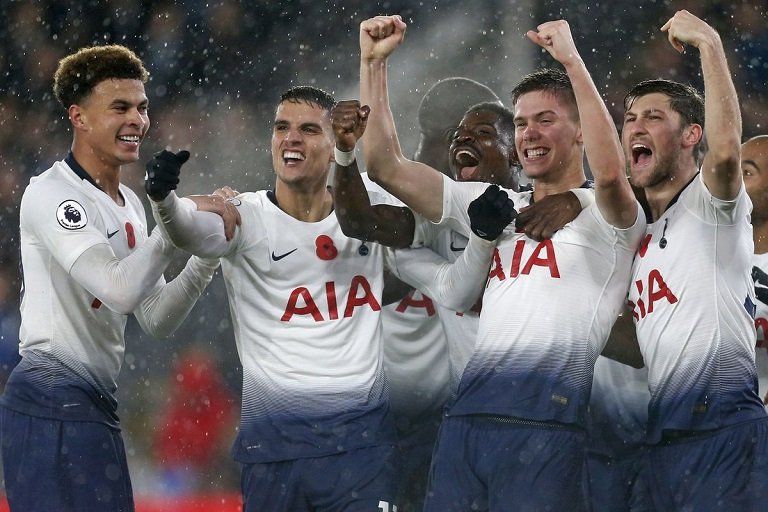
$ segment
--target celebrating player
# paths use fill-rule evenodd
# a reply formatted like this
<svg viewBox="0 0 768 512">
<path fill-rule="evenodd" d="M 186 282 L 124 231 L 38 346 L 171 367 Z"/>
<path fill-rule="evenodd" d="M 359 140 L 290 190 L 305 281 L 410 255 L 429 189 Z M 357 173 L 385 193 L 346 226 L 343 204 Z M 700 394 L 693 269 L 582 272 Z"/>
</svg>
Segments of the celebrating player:
<svg viewBox="0 0 768 512">
<path fill-rule="evenodd" d="M 631 259 L 645 225 L 624 172 L 624 161 L 615 128 L 573 44 L 566 22 L 548 22 L 528 36 L 550 52 L 567 70 L 574 89 L 564 74 L 544 73 L 523 81 L 533 86 L 515 97 L 516 150 L 527 174 L 534 179 L 534 193 L 509 193 L 516 205 L 524 205 L 550 194 L 578 187 L 586 181 L 581 161 L 583 141 L 596 181 L 596 200 L 551 239 L 540 242 L 510 229 L 502 233 L 484 296 L 478 336 L 473 356 L 463 374 L 456 399 L 442 425 L 434 458 L 425 510 L 508 510 L 512 502 L 519 509 L 579 510 L 585 506 L 580 481 L 584 459 L 584 423 L 592 368 L 625 296 Z M 399 16 L 373 18 L 361 23 L 361 101 L 372 106 L 363 150 L 371 177 L 427 218 L 469 233 L 471 225 L 466 212 L 469 201 L 482 192 L 486 185 L 452 182 L 427 166 L 402 159 L 388 102 L 386 71 L 388 55 L 402 42 L 406 26 Z M 462 173 L 471 174 L 475 161 L 464 161 Z"/>
<path fill-rule="evenodd" d="M 331 164 L 340 154 L 334 152 L 334 132 L 329 114 L 335 100 L 322 90 L 301 85 L 284 92 L 276 109 L 272 134 L 272 157 L 276 177 L 275 190 L 242 194 L 229 200 L 241 211 L 242 223 L 231 240 L 224 239 L 219 216 L 196 210 L 194 204 L 169 192 L 176 187 L 182 162 L 154 159 L 146 167 L 167 178 L 147 185 L 157 216 L 177 245 L 195 254 L 221 258 L 234 326 L 235 338 L 243 367 L 243 394 L 240 426 L 232 453 L 240 463 L 245 512 L 269 510 L 291 512 L 321 508 L 379 511 L 394 509 L 394 434 L 382 365 L 380 320 L 385 248 L 343 236 L 336 217 L 332 197 L 326 186 Z M 391 223 L 413 223 L 405 208 L 392 209 Z M 374 202 L 391 200 L 386 195 L 371 193 Z M 471 268 L 458 264 L 458 272 L 472 272 Z M 448 272 L 445 281 L 458 280 Z M 482 267 L 474 278 L 481 281 Z M 489 261 L 489 250 L 483 256 Z"/>
<path fill-rule="evenodd" d="M 743 184 L 740 162 L 741 119 L 739 105 L 720 38 L 714 29 L 687 11 L 678 11 L 662 28 L 674 48 L 682 52 L 685 44 L 699 49 L 706 100 L 691 86 L 659 79 L 639 83 L 626 95 L 622 138 L 633 184 L 643 188 L 649 205 L 647 233 L 633 265 L 629 299 L 639 342 L 649 373 L 650 400 L 648 433 L 650 493 L 657 510 L 759 510 L 764 506 L 768 468 L 768 418 L 758 395 L 754 355 L 755 334 L 753 321 L 755 294 L 751 273 L 753 254 L 749 200 Z"/>
<path fill-rule="evenodd" d="M 155 337 L 166 337 L 184 320 L 219 264 L 192 257 L 177 278 L 166 284 L 162 275 L 175 250 L 157 228 L 147 237 L 145 211 L 137 196 L 119 180 L 122 166 L 139 160 L 139 149 L 149 127 L 148 102 L 144 87 L 148 75 L 141 60 L 130 50 L 117 44 L 82 49 L 61 60 L 54 77 L 54 94 L 67 110 L 74 134 L 70 153 L 39 176 L 33 178 L 23 194 L 20 217 L 21 249 L 24 278 L 19 351 L 22 359 L 9 377 L 2 399 L 2 455 L 7 496 L 12 511 L 133 511 L 132 489 L 116 409 L 116 382 L 125 349 L 124 331 L 128 314 L 134 314 L 144 330 Z"/>
</svg>

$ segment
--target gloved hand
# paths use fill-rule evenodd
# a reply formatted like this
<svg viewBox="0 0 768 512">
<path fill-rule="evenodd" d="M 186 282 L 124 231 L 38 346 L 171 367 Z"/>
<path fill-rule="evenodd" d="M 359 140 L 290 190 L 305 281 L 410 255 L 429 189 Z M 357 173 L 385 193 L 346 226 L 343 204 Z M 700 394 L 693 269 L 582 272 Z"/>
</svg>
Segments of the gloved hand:
<svg viewBox="0 0 768 512">
<path fill-rule="evenodd" d="M 168 196 L 171 191 L 176 189 L 179 182 L 179 178 L 181 166 L 189 159 L 190 154 L 187 150 L 182 150 L 175 154 L 167 150 L 164 150 L 156 154 L 145 165 L 146 172 L 145 179 L 145 189 L 149 197 L 155 201 L 161 201 Z"/>
<path fill-rule="evenodd" d="M 517 212 L 514 208 L 514 204 L 505 191 L 499 189 L 498 185 L 490 185 L 481 195 L 469 204 L 468 211 L 472 231 L 481 238 L 492 241 L 499 237 L 507 225 L 517 217 Z"/>
</svg>

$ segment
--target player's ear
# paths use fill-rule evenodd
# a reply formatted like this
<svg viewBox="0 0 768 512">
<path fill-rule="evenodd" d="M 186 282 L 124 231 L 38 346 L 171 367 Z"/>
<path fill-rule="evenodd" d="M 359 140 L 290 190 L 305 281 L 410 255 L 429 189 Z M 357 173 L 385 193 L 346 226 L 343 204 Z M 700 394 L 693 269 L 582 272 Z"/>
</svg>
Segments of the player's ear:
<svg viewBox="0 0 768 512">
<path fill-rule="evenodd" d="M 74 104 L 69 107 L 68 112 L 69 117 L 70 121 L 75 129 L 84 129 L 87 125 L 87 120 L 86 115 L 82 108 L 78 105 Z"/>
<path fill-rule="evenodd" d="M 683 147 L 691 147 L 695 145 L 700 142 L 703 135 L 703 130 L 700 124 L 693 123 L 687 126 L 683 130 L 682 137 L 683 143 Z"/>
</svg>

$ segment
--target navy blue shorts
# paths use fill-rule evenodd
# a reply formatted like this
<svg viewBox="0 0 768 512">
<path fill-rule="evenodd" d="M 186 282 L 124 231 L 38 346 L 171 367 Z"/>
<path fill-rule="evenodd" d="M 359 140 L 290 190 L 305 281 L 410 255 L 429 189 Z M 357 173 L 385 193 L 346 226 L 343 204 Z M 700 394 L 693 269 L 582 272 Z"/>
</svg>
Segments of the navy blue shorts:
<svg viewBox="0 0 768 512">
<path fill-rule="evenodd" d="M 675 439 L 669 439 L 649 448 L 648 469 L 646 476 L 649 486 L 648 491 L 657 510 L 711 512 L 756 512 L 766 510 L 768 502 L 768 418 L 762 418 L 709 432 L 690 436 L 679 436 Z"/>
<path fill-rule="evenodd" d="M 587 492 L 592 512 L 646 512 L 651 510 L 647 493 L 647 487 L 644 482 L 644 471 L 646 459 L 644 447 L 639 446 L 632 452 L 623 454 L 619 457 L 613 457 L 593 452 L 587 452 Z"/>
<path fill-rule="evenodd" d="M 396 512 L 394 501 L 396 493 L 395 473 L 397 454 L 394 446 L 379 446 L 357 449 L 335 455 L 268 463 L 251 463 L 242 465 L 241 486 L 244 501 L 243 512 L 332 512 Z"/>
<path fill-rule="evenodd" d="M 134 512 L 133 496 L 124 447 L 120 432 L 101 423 L 65 421 L 30 416 L 0 406 L 0 440 L 7 498 L 12 512 L 79 512 L 88 511 L 111 512 Z"/>
<path fill-rule="evenodd" d="M 583 484 L 586 434 L 580 430 L 564 427 L 556 428 L 532 427 L 479 416 L 445 417 L 441 426 L 433 460 L 424 512 L 508 511 L 512 510 L 541 511 L 545 510 L 577 512 L 587 509 Z"/>
</svg>

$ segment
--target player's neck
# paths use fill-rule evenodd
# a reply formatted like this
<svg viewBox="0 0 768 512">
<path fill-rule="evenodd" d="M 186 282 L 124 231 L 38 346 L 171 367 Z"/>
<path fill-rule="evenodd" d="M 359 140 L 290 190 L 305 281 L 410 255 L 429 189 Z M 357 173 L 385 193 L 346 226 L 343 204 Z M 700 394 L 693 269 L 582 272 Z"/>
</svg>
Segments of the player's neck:
<svg viewBox="0 0 768 512">
<path fill-rule="evenodd" d="M 696 167 L 689 167 L 686 172 L 678 172 L 673 178 L 665 180 L 661 183 L 644 189 L 646 198 L 652 215 L 652 220 L 656 221 L 662 216 L 673 200 L 691 181 L 698 171 Z"/>
<path fill-rule="evenodd" d="M 581 187 L 586 180 L 583 167 L 579 167 L 568 170 L 564 175 L 533 179 L 534 196 L 534 200 L 539 200 L 548 195 L 552 195 L 568 191 L 572 189 Z"/>
<path fill-rule="evenodd" d="M 278 182 L 276 185 L 275 194 L 279 208 L 289 215 L 303 222 L 318 222 L 326 218 L 331 212 L 333 208 L 333 202 L 331 193 L 324 187 L 321 189 L 309 191 L 298 191 L 294 189 L 283 186 Z"/>
<path fill-rule="evenodd" d="M 92 151 L 82 150 L 75 145 L 72 148 L 73 155 L 78 164 L 85 170 L 92 179 L 96 185 L 114 201 L 119 205 L 124 205 L 124 201 L 119 191 L 120 179 L 120 166 L 114 166 L 106 164 L 103 160 L 99 159 Z"/>
<path fill-rule="evenodd" d="M 754 252 L 756 254 L 761 254 L 768 253 L 768 219 L 760 220 L 753 219 L 753 230 Z"/>
</svg>

